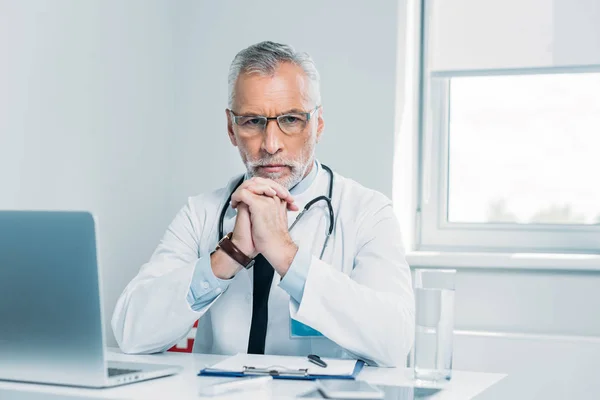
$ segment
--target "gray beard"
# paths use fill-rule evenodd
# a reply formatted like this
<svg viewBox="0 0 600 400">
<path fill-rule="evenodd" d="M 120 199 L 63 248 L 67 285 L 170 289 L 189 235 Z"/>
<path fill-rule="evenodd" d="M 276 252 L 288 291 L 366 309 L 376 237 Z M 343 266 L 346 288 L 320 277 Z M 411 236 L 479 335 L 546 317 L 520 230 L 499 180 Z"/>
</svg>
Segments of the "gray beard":
<svg viewBox="0 0 600 400">
<path fill-rule="evenodd" d="M 294 166 L 291 169 L 291 174 L 283 178 L 279 178 L 279 173 L 268 173 L 260 175 L 256 173 L 256 169 L 255 169 L 247 165 L 247 171 L 249 177 L 259 176 L 265 178 L 270 179 L 278 183 L 284 187 L 289 190 L 295 186 L 302 181 L 308 168 L 309 163 L 301 168 Z"/>
</svg>

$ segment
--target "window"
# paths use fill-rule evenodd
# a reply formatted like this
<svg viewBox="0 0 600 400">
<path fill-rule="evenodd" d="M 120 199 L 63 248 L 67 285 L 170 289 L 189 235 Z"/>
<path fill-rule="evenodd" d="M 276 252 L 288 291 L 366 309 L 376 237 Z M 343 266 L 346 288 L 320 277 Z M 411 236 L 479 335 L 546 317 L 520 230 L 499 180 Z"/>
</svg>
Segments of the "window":
<svg viewBox="0 0 600 400">
<path fill-rule="evenodd" d="M 573 70 L 535 70 L 482 72 L 475 74 L 432 73 L 429 79 L 424 111 L 425 130 L 423 149 L 420 249 L 452 250 L 578 252 L 600 252 L 600 70 Z"/>
<path fill-rule="evenodd" d="M 600 224 L 600 73 L 582 74 L 555 74 L 467 77 L 450 79 L 449 107 L 449 132 L 448 221 L 473 223 L 564 224 Z"/>
</svg>

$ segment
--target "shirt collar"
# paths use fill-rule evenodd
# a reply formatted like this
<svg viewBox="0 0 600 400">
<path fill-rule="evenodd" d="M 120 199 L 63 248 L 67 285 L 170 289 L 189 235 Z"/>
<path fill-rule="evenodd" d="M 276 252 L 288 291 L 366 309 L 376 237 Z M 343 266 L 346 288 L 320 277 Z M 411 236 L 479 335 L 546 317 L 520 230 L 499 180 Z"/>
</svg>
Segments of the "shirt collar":
<svg viewBox="0 0 600 400">
<path fill-rule="evenodd" d="M 294 196 L 299 194 L 305 191 L 314 181 L 317 175 L 319 166 L 315 159 L 313 167 L 310 173 L 291 189 L 290 190 L 290 194 Z"/>
</svg>

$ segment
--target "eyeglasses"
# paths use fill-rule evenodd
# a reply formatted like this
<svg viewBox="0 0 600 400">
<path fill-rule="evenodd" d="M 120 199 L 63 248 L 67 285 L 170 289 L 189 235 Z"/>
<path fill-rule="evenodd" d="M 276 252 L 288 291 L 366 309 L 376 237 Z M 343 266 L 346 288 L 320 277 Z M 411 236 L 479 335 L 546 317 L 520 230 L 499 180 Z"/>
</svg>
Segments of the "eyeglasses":
<svg viewBox="0 0 600 400">
<path fill-rule="evenodd" d="M 268 121 L 272 120 L 276 120 L 279 127 L 282 132 L 288 135 L 297 135 L 303 132 L 308 124 L 312 115 L 320 106 L 316 106 L 314 109 L 308 112 L 301 112 L 284 114 L 274 117 L 270 117 L 254 115 L 236 115 L 231 109 L 229 111 L 235 124 L 239 127 L 240 132 L 249 135 L 259 134 L 265 131 Z"/>
</svg>

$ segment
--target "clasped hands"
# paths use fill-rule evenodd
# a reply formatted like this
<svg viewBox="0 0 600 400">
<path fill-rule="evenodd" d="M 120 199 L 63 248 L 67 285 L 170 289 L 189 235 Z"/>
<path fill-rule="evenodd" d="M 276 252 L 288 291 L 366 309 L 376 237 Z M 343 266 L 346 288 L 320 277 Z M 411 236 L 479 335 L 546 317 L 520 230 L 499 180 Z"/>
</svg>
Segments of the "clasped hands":
<svg viewBox="0 0 600 400">
<path fill-rule="evenodd" d="M 282 278 L 289 268 L 297 252 L 298 248 L 291 238 L 288 229 L 287 210 L 294 211 L 300 210 L 288 190 L 273 180 L 259 177 L 254 177 L 243 182 L 231 196 L 231 206 L 237 210 L 237 216 L 231 240 L 243 253 L 252 258 L 260 253 L 265 257 Z M 231 278 L 241 267 L 238 263 L 222 262 L 220 266 L 215 264 L 213 270 L 218 278 Z"/>
</svg>

